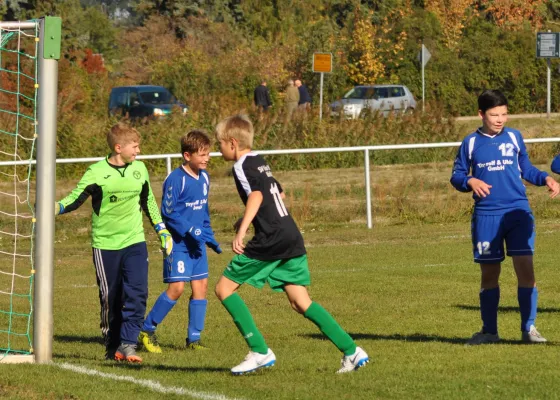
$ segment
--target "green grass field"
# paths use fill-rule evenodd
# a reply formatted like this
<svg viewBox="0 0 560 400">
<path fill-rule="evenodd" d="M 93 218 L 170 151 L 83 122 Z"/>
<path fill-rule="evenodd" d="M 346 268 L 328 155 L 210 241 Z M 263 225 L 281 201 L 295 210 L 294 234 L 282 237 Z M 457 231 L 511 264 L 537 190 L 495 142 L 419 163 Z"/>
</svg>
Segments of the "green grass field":
<svg viewBox="0 0 560 400">
<path fill-rule="evenodd" d="M 284 295 L 242 286 L 240 293 L 252 311 L 258 325 L 278 359 L 275 367 L 248 376 L 232 377 L 228 370 L 241 361 L 248 351 L 229 316 L 211 292 L 204 340 L 212 348 L 205 353 L 184 350 L 187 315 L 186 300 L 182 299 L 157 331 L 164 351 L 161 355 L 143 353 L 143 365 L 128 365 L 105 361 L 99 326 L 99 303 L 89 240 L 89 202 L 77 212 L 57 218 L 56 236 L 53 365 L 0 365 L 0 398 L 7 399 L 255 399 L 468 399 L 472 398 L 547 399 L 560 397 L 560 380 L 557 366 L 560 355 L 560 275 L 556 255 L 560 225 L 559 200 L 549 200 L 543 188 L 527 187 L 537 220 L 536 273 L 540 291 L 538 328 L 550 343 L 531 347 L 520 343 L 515 277 L 509 259 L 504 264 L 501 282 L 502 296 L 499 323 L 502 344 L 467 348 L 463 344 L 480 326 L 478 306 L 479 270 L 472 260 L 470 245 L 470 195 L 457 193 L 448 182 L 451 163 L 408 166 L 375 167 L 372 174 L 374 229 L 366 229 L 363 169 L 284 172 L 277 175 L 287 192 L 287 203 L 303 232 L 308 250 L 312 277 L 311 296 L 333 314 L 343 326 L 369 354 L 372 362 L 354 374 L 336 375 L 341 356 L 310 322 L 292 311 Z M 225 251 L 221 256 L 210 253 L 211 289 L 232 255 L 228 242 L 234 237 L 230 227 L 243 210 L 226 170 L 213 171 L 210 205 L 217 237 Z M 164 289 L 156 235 L 146 226 L 151 259 L 148 308 Z M 72 188 L 73 182 L 57 182 L 58 199 Z M 161 178 L 151 182 L 158 199 L 161 192 Z"/>
</svg>

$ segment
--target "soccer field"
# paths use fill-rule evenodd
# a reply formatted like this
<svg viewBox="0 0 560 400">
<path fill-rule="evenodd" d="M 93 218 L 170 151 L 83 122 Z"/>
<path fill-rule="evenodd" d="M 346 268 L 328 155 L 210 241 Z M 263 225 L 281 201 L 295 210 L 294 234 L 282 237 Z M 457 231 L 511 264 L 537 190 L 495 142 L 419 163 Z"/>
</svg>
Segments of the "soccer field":
<svg viewBox="0 0 560 400">
<path fill-rule="evenodd" d="M 479 272 L 470 252 L 469 195 L 454 192 L 448 182 L 449 164 L 377 169 L 374 175 L 375 229 L 366 229 L 363 179 L 360 170 L 313 171 L 308 183 L 306 171 L 277 174 L 288 194 L 288 203 L 303 231 L 309 254 L 312 279 L 311 296 L 333 314 L 341 324 L 370 355 L 371 363 L 353 374 L 335 375 L 341 356 L 310 322 L 292 311 L 284 295 L 242 286 L 241 293 L 278 360 L 274 367 L 251 375 L 234 377 L 228 370 L 242 360 L 248 350 L 226 311 L 210 291 L 206 328 L 203 334 L 210 351 L 198 352 L 184 350 L 187 314 L 186 300 L 182 298 L 157 331 L 164 354 L 143 353 L 143 365 L 128 365 L 105 361 L 99 325 L 99 307 L 89 239 L 89 203 L 74 213 L 57 218 L 56 236 L 53 365 L 0 365 L 0 398 L 13 399 L 258 399 L 481 398 L 558 398 L 560 382 L 557 366 L 560 355 L 560 294 L 557 289 L 560 280 L 556 253 L 560 224 L 556 211 L 560 204 L 546 199 L 545 189 L 529 187 L 529 195 L 537 213 L 537 253 L 534 260 L 540 293 L 537 327 L 549 341 L 548 345 L 521 345 L 515 279 L 510 260 L 505 261 L 501 279 L 502 297 L 499 321 L 502 344 L 465 348 L 464 343 L 480 326 L 478 307 Z M 232 178 L 216 172 L 213 182 L 210 204 L 219 241 L 225 250 L 221 256 L 210 252 L 210 289 L 232 255 L 228 245 L 234 234 L 228 227 L 243 210 L 233 188 Z M 150 253 L 150 291 L 149 308 L 163 289 L 157 239 L 146 227 Z M 74 182 L 58 184 L 59 195 L 68 191 Z M 153 180 L 154 191 L 160 196 L 161 181 Z"/>
</svg>

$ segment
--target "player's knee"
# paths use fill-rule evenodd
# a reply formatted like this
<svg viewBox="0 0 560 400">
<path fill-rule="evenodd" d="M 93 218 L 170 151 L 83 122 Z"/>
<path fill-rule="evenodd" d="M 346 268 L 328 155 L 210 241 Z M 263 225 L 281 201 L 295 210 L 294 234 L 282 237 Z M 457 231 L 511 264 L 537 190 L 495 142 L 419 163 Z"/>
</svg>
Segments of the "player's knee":
<svg viewBox="0 0 560 400">
<path fill-rule="evenodd" d="M 290 300 L 290 304 L 293 309 L 300 314 L 304 314 L 306 310 L 299 304 L 295 301 L 294 300 Z"/>
<path fill-rule="evenodd" d="M 184 289 L 184 285 L 170 285 L 170 286 L 167 291 L 167 295 L 170 299 L 175 301 L 179 299 L 183 293 Z"/>
<path fill-rule="evenodd" d="M 215 294 L 220 301 L 222 301 L 227 297 L 224 288 L 220 284 L 219 281 L 215 288 L 214 293 L 215 291 Z"/>
</svg>

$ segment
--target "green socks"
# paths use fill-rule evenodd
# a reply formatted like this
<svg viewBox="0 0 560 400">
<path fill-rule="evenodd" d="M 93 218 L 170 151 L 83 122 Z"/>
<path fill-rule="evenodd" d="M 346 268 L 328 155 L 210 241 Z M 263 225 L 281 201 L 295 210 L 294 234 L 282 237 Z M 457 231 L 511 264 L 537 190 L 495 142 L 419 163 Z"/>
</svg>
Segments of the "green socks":
<svg viewBox="0 0 560 400">
<path fill-rule="evenodd" d="M 232 317 L 235 324 L 252 351 L 263 354 L 267 353 L 268 347 L 262 335 L 257 328 L 250 312 L 245 303 L 237 293 L 234 293 L 221 302 Z M 346 355 L 352 355 L 356 349 L 356 345 L 352 338 L 347 334 L 327 311 L 319 304 L 313 302 L 303 316 L 312 321 L 331 342 L 342 352 Z"/>
<path fill-rule="evenodd" d="M 314 302 L 310 306 L 304 314 L 304 317 L 312 321 L 331 342 L 345 355 L 352 355 L 356 349 L 356 345 L 352 338 L 347 334 L 327 311 L 320 305 Z"/>
<path fill-rule="evenodd" d="M 247 343 L 251 350 L 262 354 L 266 354 L 268 350 L 268 347 L 262 335 L 256 326 L 252 316 L 249 310 L 244 302 L 238 294 L 234 293 L 221 302 L 232 317 L 235 324 Z"/>
</svg>

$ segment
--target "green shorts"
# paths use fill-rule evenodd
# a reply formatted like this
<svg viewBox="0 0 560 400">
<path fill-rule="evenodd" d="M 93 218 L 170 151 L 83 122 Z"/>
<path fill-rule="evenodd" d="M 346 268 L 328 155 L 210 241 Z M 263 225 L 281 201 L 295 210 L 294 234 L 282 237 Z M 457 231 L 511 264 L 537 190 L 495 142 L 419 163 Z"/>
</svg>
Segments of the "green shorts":
<svg viewBox="0 0 560 400">
<path fill-rule="evenodd" d="M 263 287 L 267 282 L 273 290 L 279 292 L 284 290 L 284 285 L 289 284 L 308 286 L 310 283 L 310 276 L 306 254 L 300 256 L 283 260 L 264 261 L 253 259 L 242 254 L 234 256 L 224 271 L 223 275 L 227 278 L 241 285 L 245 283 L 259 289 Z"/>
</svg>

